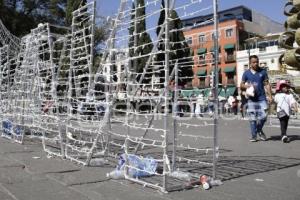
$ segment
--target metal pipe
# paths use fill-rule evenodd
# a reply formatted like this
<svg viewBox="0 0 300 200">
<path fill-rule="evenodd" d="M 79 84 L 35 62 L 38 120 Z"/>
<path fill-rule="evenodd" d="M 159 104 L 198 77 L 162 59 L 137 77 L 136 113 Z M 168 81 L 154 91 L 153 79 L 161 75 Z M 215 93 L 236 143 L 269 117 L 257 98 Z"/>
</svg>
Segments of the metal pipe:
<svg viewBox="0 0 300 200">
<path fill-rule="evenodd" d="M 172 171 L 175 171 L 176 165 L 176 159 L 177 141 L 177 118 L 176 118 L 177 113 L 178 91 L 178 63 L 176 63 L 175 66 L 175 80 L 174 93 L 173 110 L 173 145 L 172 162 Z"/>
<path fill-rule="evenodd" d="M 138 25 L 137 18 L 137 6 L 139 6 L 137 0 L 134 1 L 135 6 L 135 10 L 134 23 L 134 33 L 133 31 L 134 37 L 134 51 L 133 55 L 135 59 L 134 58 L 133 67 L 133 71 L 138 72 L 138 68 L 137 63 L 138 65 L 137 55 L 138 57 L 137 50 L 138 42 L 137 23 Z M 133 80 L 136 80 L 136 78 L 135 76 Z"/>
<path fill-rule="evenodd" d="M 217 158 L 218 150 L 218 143 L 217 139 L 218 133 L 218 115 L 219 110 L 218 91 L 218 85 L 219 79 L 218 81 L 219 76 L 218 65 L 219 50 L 218 41 L 219 36 L 218 23 L 218 0 L 213 0 L 214 14 L 214 44 L 215 50 L 214 48 L 215 53 L 214 66 L 214 107 L 214 132 L 213 139 L 214 137 L 213 148 L 213 179 L 216 179 Z"/>
<path fill-rule="evenodd" d="M 163 158 L 164 156 L 163 171 L 163 191 L 166 192 L 167 190 L 167 172 L 168 166 L 167 168 L 168 162 L 167 164 L 168 154 L 168 111 L 169 101 L 168 103 L 169 92 L 168 88 L 169 84 L 169 59 L 170 43 L 169 39 L 170 35 L 169 24 L 169 0 L 165 0 L 165 68 L 164 66 L 165 74 L 165 80 L 164 84 L 165 90 L 165 99 L 164 118 L 164 153 Z"/>
</svg>

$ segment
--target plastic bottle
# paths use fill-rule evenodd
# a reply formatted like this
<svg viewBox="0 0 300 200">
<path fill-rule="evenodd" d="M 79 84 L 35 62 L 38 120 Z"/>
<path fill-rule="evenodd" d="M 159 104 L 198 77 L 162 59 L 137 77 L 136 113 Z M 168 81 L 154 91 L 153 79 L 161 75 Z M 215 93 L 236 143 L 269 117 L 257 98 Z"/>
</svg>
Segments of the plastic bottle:
<svg viewBox="0 0 300 200">
<path fill-rule="evenodd" d="M 106 174 L 107 178 L 116 179 L 121 179 L 125 178 L 123 169 L 122 171 L 120 170 L 115 170 L 111 172 Z"/>
<path fill-rule="evenodd" d="M 223 184 L 221 180 L 210 180 L 209 184 L 212 186 L 219 186 Z"/>
<path fill-rule="evenodd" d="M 102 158 L 97 158 L 90 160 L 90 166 L 102 166 L 107 162 Z"/>
<path fill-rule="evenodd" d="M 178 179 L 186 181 L 191 181 L 191 174 L 189 173 L 187 173 L 179 171 L 175 171 L 171 173 L 170 176 L 171 176 Z"/>
</svg>

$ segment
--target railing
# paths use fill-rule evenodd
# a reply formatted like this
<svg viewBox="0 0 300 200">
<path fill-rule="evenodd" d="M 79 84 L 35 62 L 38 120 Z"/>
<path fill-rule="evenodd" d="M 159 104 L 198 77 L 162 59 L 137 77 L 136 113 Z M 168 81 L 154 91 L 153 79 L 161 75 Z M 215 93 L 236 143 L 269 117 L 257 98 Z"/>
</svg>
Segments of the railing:
<svg viewBox="0 0 300 200">
<path fill-rule="evenodd" d="M 235 62 L 236 60 L 236 55 L 234 54 L 229 54 L 231 55 L 226 55 L 225 58 L 225 62 L 227 63 L 231 62 Z"/>
<path fill-rule="evenodd" d="M 227 81 L 227 85 L 236 85 L 236 83 L 235 79 L 228 79 Z"/>
<path fill-rule="evenodd" d="M 205 81 L 206 80 L 200 80 L 199 84 L 199 88 L 206 88 Z"/>
<path fill-rule="evenodd" d="M 198 62 L 198 64 L 202 66 L 207 64 L 205 59 L 199 59 Z"/>
</svg>

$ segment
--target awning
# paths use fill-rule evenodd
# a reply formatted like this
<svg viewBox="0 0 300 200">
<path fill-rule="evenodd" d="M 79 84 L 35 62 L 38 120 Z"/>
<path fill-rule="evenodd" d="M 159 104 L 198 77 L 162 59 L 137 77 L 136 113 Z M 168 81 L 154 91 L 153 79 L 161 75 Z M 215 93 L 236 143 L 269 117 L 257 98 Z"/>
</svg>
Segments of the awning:
<svg viewBox="0 0 300 200">
<path fill-rule="evenodd" d="M 202 92 L 204 92 L 203 88 L 202 90 L 195 88 L 196 89 L 185 90 L 181 90 L 181 92 L 182 96 L 186 98 L 190 98 L 192 95 L 197 96 Z"/>
<path fill-rule="evenodd" d="M 202 76 L 206 75 L 207 70 L 205 69 L 201 69 L 197 71 L 197 76 Z"/>
<path fill-rule="evenodd" d="M 226 44 L 224 47 L 224 49 L 234 49 L 235 48 L 235 44 Z"/>
<path fill-rule="evenodd" d="M 209 74 L 214 71 L 214 68 L 208 70 L 209 72 Z M 221 70 L 220 66 L 218 69 L 218 72 L 222 71 Z"/>
<path fill-rule="evenodd" d="M 205 89 L 204 90 L 204 96 L 207 97 L 208 97 L 211 90 L 211 88 L 207 88 Z"/>
<path fill-rule="evenodd" d="M 217 95 L 224 97 L 226 97 L 226 93 L 224 88 L 221 88 L 219 94 Z"/>
<path fill-rule="evenodd" d="M 235 66 L 228 66 L 230 67 L 225 67 L 223 71 L 226 73 L 230 73 L 235 72 L 236 68 Z"/>
<path fill-rule="evenodd" d="M 199 48 L 197 51 L 198 56 L 199 54 L 203 54 L 207 52 L 207 49 L 205 48 Z"/>
<path fill-rule="evenodd" d="M 202 90 L 195 88 L 193 91 L 194 95 L 197 96 L 203 91 L 204 90 Z"/>
<path fill-rule="evenodd" d="M 189 98 L 191 96 L 193 96 L 191 95 L 195 92 L 192 90 L 181 90 L 181 93 L 183 97 L 185 97 Z"/>
<path fill-rule="evenodd" d="M 233 96 L 236 90 L 236 87 L 228 87 L 226 91 L 226 97 Z"/>
</svg>

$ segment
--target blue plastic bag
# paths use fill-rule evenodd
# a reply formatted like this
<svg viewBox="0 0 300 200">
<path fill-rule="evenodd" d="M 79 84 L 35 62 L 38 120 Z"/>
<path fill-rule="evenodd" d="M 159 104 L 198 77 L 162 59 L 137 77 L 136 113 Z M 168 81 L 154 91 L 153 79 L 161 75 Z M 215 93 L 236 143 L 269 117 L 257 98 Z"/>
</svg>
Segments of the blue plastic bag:
<svg viewBox="0 0 300 200">
<path fill-rule="evenodd" d="M 11 121 L 7 120 L 6 120 L 2 122 L 3 132 L 5 135 L 11 135 L 12 125 Z"/>
<path fill-rule="evenodd" d="M 154 175 L 156 171 L 157 167 L 157 161 L 151 157 L 150 156 L 143 158 L 141 158 L 135 155 L 128 155 L 127 158 L 128 158 L 128 162 L 129 168 L 128 170 L 129 176 L 136 178 L 142 177 L 146 177 Z M 116 171 L 117 170 L 123 170 L 125 165 L 125 154 L 122 154 L 120 157 Z"/>
<path fill-rule="evenodd" d="M 14 128 L 14 133 L 19 136 L 20 135 L 22 134 L 22 130 L 20 126 L 16 126 L 15 130 Z"/>
</svg>

